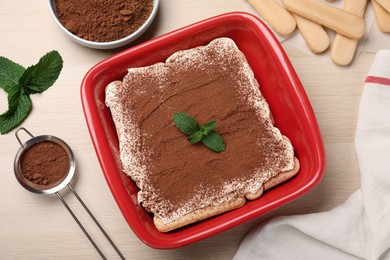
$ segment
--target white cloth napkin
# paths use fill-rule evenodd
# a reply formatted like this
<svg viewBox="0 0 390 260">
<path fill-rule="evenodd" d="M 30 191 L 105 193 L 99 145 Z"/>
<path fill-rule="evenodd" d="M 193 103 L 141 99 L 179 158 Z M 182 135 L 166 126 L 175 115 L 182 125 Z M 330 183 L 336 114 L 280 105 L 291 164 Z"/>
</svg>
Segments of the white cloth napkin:
<svg viewBox="0 0 390 260">
<path fill-rule="evenodd" d="M 382 50 L 377 53 L 366 79 L 361 99 L 358 123 L 355 139 L 355 144 L 361 175 L 361 188 L 352 194 L 345 203 L 327 212 L 273 218 L 271 221 L 262 224 L 249 232 L 242 242 L 234 258 L 235 260 L 248 259 L 282 260 L 299 259 L 331 260 L 366 259 L 390 259 L 390 50 Z"/>
</svg>

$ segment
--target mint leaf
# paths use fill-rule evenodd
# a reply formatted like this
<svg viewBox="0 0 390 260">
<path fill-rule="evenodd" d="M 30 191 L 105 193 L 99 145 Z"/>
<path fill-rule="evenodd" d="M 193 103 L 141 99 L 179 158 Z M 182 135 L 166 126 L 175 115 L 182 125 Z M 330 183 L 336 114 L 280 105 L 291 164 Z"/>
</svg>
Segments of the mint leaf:
<svg viewBox="0 0 390 260">
<path fill-rule="evenodd" d="M 19 103 L 19 100 L 21 92 L 20 88 L 16 87 L 12 88 L 9 88 L 7 89 L 8 97 L 7 96 L 8 102 L 8 110 L 2 114 L 0 115 L 3 116 L 8 116 L 12 114 L 16 110 Z"/>
<path fill-rule="evenodd" d="M 27 69 L 16 63 L 4 57 L 0 57 L 0 86 L 7 94 L 8 106 L 8 110 L 0 115 L 0 133 L 4 134 L 8 132 L 25 120 L 32 108 L 32 104 L 29 94 L 41 93 L 49 88 L 57 79 L 62 69 L 63 62 L 61 57 L 57 51 L 51 51 L 43 56 L 36 65 L 31 66 Z"/>
<path fill-rule="evenodd" d="M 206 135 L 212 130 L 216 127 L 217 124 L 216 121 L 210 121 L 212 122 L 208 122 L 202 125 L 200 128 L 203 134 Z"/>
<path fill-rule="evenodd" d="M 31 94 L 40 93 L 46 90 L 51 86 L 52 86 L 57 79 L 62 69 L 63 65 L 63 61 L 60 55 L 57 51 L 51 51 L 46 54 L 41 58 L 37 64 L 29 67 L 27 69 L 22 75 L 19 80 L 19 84 L 24 88 L 26 88 L 26 91 Z"/>
<path fill-rule="evenodd" d="M 224 152 L 226 147 L 224 142 L 220 135 L 213 130 L 211 130 L 208 134 L 203 136 L 202 141 L 203 144 L 209 148 L 216 152 Z"/>
<path fill-rule="evenodd" d="M 192 117 L 184 113 L 180 112 L 176 113 L 175 113 L 173 117 L 173 120 L 178 129 L 182 132 L 188 135 L 191 135 L 200 129 L 200 127 L 197 121 Z"/>
<path fill-rule="evenodd" d="M 1 115 L 0 116 L 0 134 L 4 134 L 8 132 L 18 125 L 26 118 L 30 111 L 32 106 L 32 103 L 30 97 L 26 94 L 21 91 L 17 92 L 19 93 L 15 110 L 11 113 L 7 112 Z"/>
<path fill-rule="evenodd" d="M 8 94 L 8 88 L 13 87 L 18 85 L 19 79 L 24 72 L 25 68 L 18 64 L 4 57 L 0 57 L 0 88 L 4 89 Z"/>
<path fill-rule="evenodd" d="M 207 147 L 217 152 L 223 152 L 226 147 L 224 142 L 221 137 L 214 129 L 217 125 L 217 121 L 211 121 L 206 123 L 201 126 L 199 126 L 198 122 L 192 117 L 184 113 L 179 112 L 174 114 L 173 118 L 174 122 L 178 129 L 189 136 L 187 139 L 190 143 L 194 144 L 201 141 Z"/>
<path fill-rule="evenodd" d="M 194 144 L 202 140 L 202 139 L 204 135 L 202 131 L 200 130 L 198 130 L 187 138 L 190 143 Z"/>
</svg>

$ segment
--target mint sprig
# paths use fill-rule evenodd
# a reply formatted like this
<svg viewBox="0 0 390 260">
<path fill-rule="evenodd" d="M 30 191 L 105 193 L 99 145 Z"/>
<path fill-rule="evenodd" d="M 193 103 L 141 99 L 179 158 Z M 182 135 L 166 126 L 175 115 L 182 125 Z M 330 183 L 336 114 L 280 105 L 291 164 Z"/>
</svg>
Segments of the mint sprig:
<svg viewBox="0 0 390 260">
<path fill-rule="evenodd" d="M 51 51 L 41 57 L 38 63 L 25 69 L 24 67 L 4 57 L 0 57 L 0 86 L 7 94 L 8 106 L 8 110 L 0 115 L 0 133 L 4 134 L 8 132 L 24 121 L 30 112 L 32 107 L 31 94 L 42 93 L 55 83 L 62 69 L 63 61 L 60 55 L 57 51 Z"/>
<path fill-rule="evenodd" d="M 221 136 L 214 130 L 217 125 L 217 121 L 211 121 L 201 125 L 192 117 L 190 115 L 180 112 L 174 114 L 173 119 L 176 126 L 180 131 L 189 136 L 188 141 L 193 144 L 197 143 L 201 141 L 205 146 L 216 152 L 221 152 L 225 151 L 226 146 Z"/>
</svg>

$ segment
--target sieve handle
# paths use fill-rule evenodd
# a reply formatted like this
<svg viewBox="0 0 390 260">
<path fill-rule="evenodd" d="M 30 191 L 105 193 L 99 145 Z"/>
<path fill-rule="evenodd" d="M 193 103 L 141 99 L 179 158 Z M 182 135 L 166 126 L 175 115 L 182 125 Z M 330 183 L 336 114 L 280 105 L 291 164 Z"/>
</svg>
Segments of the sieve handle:
<svg viewBox="0 0 390 260">
<path fill-rule="evenodd" d="M 102 258 L 102 259 L 106 260 L 107 259 L 103 254 L 96 244 L 90 236 L 86 230 L 78 219 L 65 201 L 61 195 L 57 192 L 54 192 L 61 201 L 74 219 L 82 230 L 91 243 Z"/>
<path fill-rule="evenodd" d="M 124 257 L 114 243 L 110 238 L 103 228 L 96 219 L 83 201 L 76 192 L 71 185 L 72 184 L 67 184 L 68 187 L 72 192 L 84 208 L 95 223 L 112 246 L 122 260 L 126 259 Z"/>
<path fill-rule="evenodd" d="M 22 127 L 18 129 L 15 133 L 15 135 L 20 145 L 22 146 L 23 144 L 18 134 L 20 133 L 18 132 L 22 130 L 24 131 L 32 138 L 34 137 L 26 128 Z"/>
</svg>

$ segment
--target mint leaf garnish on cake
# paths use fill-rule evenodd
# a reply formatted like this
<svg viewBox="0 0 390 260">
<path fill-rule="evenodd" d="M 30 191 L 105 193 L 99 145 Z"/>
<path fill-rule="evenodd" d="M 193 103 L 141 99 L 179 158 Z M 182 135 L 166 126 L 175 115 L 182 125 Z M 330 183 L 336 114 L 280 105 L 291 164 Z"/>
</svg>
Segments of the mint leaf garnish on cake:
<svg viewBox="0 0 390 260">
<path fill-rule="evenodd" d="M 176 126 L 180 131 L 189 136 L 187 139 L 192 144 L 196 143 L 201 142 L 207 147 L 212 150 L 216 152 L 222 152 L 225 150 L 226 146 L 221 136 L 214 130 L 218 123 L 215 121 L 206 122 L 205 124 L 201 125 L 191 116 L 182 112 L 174 113 L 173 120 Z"/>
</svg>

